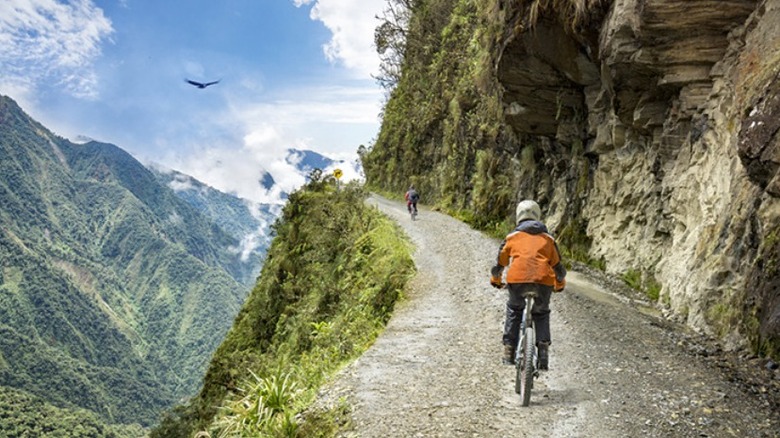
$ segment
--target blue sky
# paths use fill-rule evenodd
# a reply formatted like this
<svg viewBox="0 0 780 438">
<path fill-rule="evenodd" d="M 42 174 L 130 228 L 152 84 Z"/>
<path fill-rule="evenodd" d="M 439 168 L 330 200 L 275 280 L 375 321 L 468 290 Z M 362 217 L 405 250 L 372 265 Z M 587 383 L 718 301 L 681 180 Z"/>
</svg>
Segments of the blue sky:
<svg viewBox="0 0 780 438">
<path fill-rule="evenodd" d="M 373 31 L 387 0 L 0 0 L 0 93 L 14 98 L 26 112 L 57 134 L 72 139 L 82 136 L 116 144 L 144 162 L 155 162 L 193 176 L 214 187 L 259 202 L 271 201 L 257 183 L 266 169 L 284 189 L 292 189 L 303 182 L 282 159 L 287 148 L 311 149 L 334 158 L 353 158 L 359 145 L 369 145 L 378 133 L 383 92 L 372 77 L 378 69 L 378 57 L 373 47 Z M 185 78 L 203 82 L 221 80 L 218 84 L 201 90 L 186 83 Z"/>
</svg>

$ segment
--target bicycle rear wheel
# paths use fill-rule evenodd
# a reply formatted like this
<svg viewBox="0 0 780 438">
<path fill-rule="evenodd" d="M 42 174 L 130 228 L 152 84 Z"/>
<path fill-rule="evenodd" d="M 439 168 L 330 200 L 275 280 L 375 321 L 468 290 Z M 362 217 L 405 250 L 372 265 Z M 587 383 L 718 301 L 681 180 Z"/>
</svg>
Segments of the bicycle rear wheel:
<svg viewBox="0 0 780 438">
<path fill-rule="evenodd" d="M 527 407 L 530 403 L 531 390 L 533 386 L 534 372 L 534 359 L 535 333 L 533 327 L 527 327 L 522 335 L 519 347 L 520 350 L 518 356 L 520 356 L 516 366 L 517 370 L 515 386 L 516 392 L 520 395 L 522 406 Z"/>
</svg>

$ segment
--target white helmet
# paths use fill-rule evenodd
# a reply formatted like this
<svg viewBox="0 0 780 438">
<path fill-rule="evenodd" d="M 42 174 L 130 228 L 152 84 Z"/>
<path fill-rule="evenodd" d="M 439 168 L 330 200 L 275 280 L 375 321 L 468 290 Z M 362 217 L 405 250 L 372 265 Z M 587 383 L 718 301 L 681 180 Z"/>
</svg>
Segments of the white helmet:
<svg viewBox="0 0 780 438">
<path fill-rule="evenodd" d="M 517 205 L 516 212 L 516 224 L 523 220 L 530 219 L 534 220 L 539 221 L 541 217 L 541 210 L 539 206 L 535 201 L 531 200 L 523 200 Z"/>
</svg>

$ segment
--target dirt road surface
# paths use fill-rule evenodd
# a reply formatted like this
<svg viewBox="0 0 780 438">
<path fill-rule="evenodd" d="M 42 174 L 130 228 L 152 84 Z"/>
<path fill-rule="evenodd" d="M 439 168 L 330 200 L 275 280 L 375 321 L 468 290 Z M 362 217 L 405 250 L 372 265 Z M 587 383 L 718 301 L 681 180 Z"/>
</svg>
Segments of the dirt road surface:
<svg viewBox="0 0 780 438">
<path fill-rule="evenodd" d="M 374 196 L 368 201 L 399 222 L 416 246 L 415 259 L 418 272 L 384 332 L 363 356 L 344 370 L 322 394 L 322 400 L 346 399 L 352 407 L 352 427 L 342 435 L 350 437 L 709 437 L 780 437 L 780 416 L 772 390 L 778 382 L 778 373 L 747 361 L 743 366 L 758 368 L 759 382 L 745 383 L 734 370 L 713 358 L 714 347 L 695 343 L 696 338 L 609 289 L 604 282 L 577 272 L 569 272 L 567 290 L 552 297 L 550 369 L 536 381 L 529 407 L 523 408 L 514 390 L 514 367 L 501 365 L 501 339 L 506 293 L 489 287 L 488 274 L 500 243 L 449 217 L 422 207 L 417 221 L 411 222 L 404 204 Z"/>
</svg>

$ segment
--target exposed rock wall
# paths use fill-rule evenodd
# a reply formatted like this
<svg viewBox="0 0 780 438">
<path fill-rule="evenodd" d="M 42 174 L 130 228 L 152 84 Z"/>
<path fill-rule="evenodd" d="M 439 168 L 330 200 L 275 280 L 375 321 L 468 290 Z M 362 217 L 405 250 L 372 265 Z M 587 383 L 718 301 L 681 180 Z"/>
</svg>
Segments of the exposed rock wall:
<svg viewBox="0 0 780 438">
<path fill-rule="evenodd" d="M 550 16 L 542 19 L 532 28 L 520 18 L 506 27 L 514 30 L 501 49 L 496 71 L 503 90 L 504 118 L 518 135 L 553 137 L 558 144 L 584 144 L 583 155 L 591 161 L 583 210 L 571 212 L 549 211 L 550 217 L 578 217 L 587 223 L 591 257 L 604 260 L 608 271 L 619 274 L 634 270 L 662 286 L 660 302 L 670 314 L 696 328 L 725 337 L 735 346 L 751 340 L 754 347 L 780 347 L 780 282 L 778 273 L 780 232 L 780 0 L 614 0 L 590 27 L 601 29 L 597 36 L 571 32 Z M 572 206 L 572 192 L 558 191 L 550 206 Z"/>
</svg>

